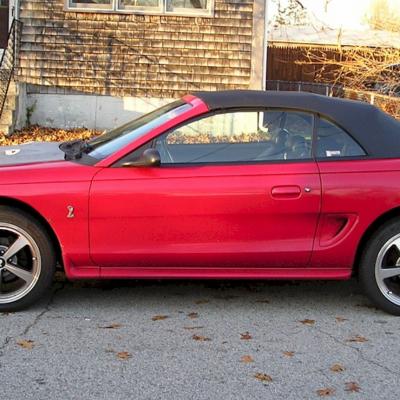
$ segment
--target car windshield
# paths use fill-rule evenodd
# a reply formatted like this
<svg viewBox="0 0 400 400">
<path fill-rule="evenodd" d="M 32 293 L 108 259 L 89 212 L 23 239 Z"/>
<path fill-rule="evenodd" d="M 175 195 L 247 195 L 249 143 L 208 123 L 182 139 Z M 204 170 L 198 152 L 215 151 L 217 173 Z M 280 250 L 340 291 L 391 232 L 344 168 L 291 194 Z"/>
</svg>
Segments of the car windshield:
<svg viewBox="0 0 400 400">
<path fill-rule="evenodd" d="M 157 127 L 171 119 L 185 112 L 193 106 L 180 100 L 166 105 L 125 124 L 102 135 L 89 141 L 87 145 L 88 150 L 87 154 L 94 158 L 101 160 L 119 150 L 134 140 L 146 134 Z"/>
</svg>

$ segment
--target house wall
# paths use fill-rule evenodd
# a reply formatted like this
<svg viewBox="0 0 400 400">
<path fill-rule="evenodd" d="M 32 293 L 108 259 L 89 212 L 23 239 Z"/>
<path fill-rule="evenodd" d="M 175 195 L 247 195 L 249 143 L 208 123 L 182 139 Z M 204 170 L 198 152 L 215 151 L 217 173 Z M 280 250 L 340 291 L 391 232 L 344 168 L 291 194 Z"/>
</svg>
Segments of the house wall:
<svg viewBox="0 0 400 400">
<path fill-rule="evenodd" d="M 27 106 L 35 108 L 31 120 L 44 125 L 66 125 L 61 121 L 68 121 L 68 126 L 74 125 L 76 115 L 76 125 L 102 129 L 115 126 L 117 120 L 108 122 L 93 114 L 93 104 L 103 104 L 109 115 L 119 113 L 118 123 L 132 117 L 135 113 L 120 107 L 124 104 L 145 98 L 149 99 L 141 109 L 144 113 L 168 100 L 196 90 L 247 89 L 251 84 L 251 63 L 253 46 L 253 2 L 266 4 L 261 0 L 215 0 L 214 17 L 201 17 L 104 13 L 65 11 L 65 0 L 20 0 L 20 18 L 23 23 L 18 80 L 28 84 Z M 49 94 L 47 88 L 57 88 L 54 93 Z M 72 109 L 80 110 L 80 115 L 73 113 Z M 30 92 L 31 85 L 36 85 L 36 89 Z M 81 118 L 86 112 L 87 118 Z"/>
<path fill-rule="evenodd" d="M 24 25 L 21 45 L 19 79 L 27 83 L 68 88 L 91 94 L 122 96 L 175 97 L 192 90 L 218 90 L 248 87 L 250 79 L 253 14 L 253 0 L 215 0 L 215 17 L 187 17 L 164 15 L 145 15 L 64 11 L 64 0 L 21 0 L 20 18 Z"/>
</svg>

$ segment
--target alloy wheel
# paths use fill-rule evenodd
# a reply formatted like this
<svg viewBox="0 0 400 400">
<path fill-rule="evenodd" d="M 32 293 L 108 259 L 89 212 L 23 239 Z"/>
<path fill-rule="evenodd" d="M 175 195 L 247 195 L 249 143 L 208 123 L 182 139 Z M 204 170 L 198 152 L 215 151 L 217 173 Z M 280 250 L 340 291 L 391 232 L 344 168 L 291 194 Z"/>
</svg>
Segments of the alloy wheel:
<svg viewBox="0 0 400 400">
<path fill-rule="evenodd" d="M 35 286 L 40 276 L 41 270 L 41 259 L 39 249 L 35 241 L 30 234 L 18 226 L 7 223 L 0 223 L 0 304 L 6 304 L 14 302 L 26 296 Z"/>
<path fill-rule="evenodd" d="M 383 295 L 391 302 L 396 305 L 400 306 L 400 234 L 393 237 L 384 244 L 378 255 L 375 266 L 375 278 L 378 286 Z"/>
</svg>

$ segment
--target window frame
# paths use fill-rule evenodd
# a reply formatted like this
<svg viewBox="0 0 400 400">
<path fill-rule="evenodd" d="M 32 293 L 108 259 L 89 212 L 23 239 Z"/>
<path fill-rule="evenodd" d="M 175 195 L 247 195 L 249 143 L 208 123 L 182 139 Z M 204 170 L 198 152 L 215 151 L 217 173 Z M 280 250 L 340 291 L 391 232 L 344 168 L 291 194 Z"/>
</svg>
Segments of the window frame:
<svg viewBox="0 0 400 400">
<path fill-rule="evenodd" d="M 327 116 L 317 113 L 315 113 L 315 120 L 313 138 L 313 157 L 315 161 L 319 163 L 321 162 L 342 161 L 363 160 L 371 158 L 370 156 L 362 144 L 357 140 L 341 125 L 331 118 Z M 365 154 L 357 156 L 345 156 L 323 157 L 318 157 L 318 131 L 320 124 L 321 118 L 329 122 L 334 125 L 341 130 L 362 149 Z"/>
<path fill-rule="evenodd" d="M 159 168 L 183 168 L 203 166 L 247 165 L 274 164 L 291 163 L 308 163 L 317 161 L 314 155 L 314 151 L 316 140 L 316 129 L 318 114 L 314 112 L 307 110 L 295 108 L 277 107 L 240 107 L 238 108 L 229 108 L 210 111 L 188 119 L 161 133 L 149 141 L 143 144 L 115 162 L 115 163 L 109 167 L 121 167 L 125 162 L 130 161 L 131 155 L 140 149 L 155 148 L 155 143 L 158 138 L 162 136 L 167 135 L 185 125 L 216 115 L 234 112 L 265 112 L 269 110 L 274 111 L 297 112 L 301 112 L 310 115 L 312 119 L 311 132 L 311 147 L 310 157 L 305 159 L 266 160 L 234 161 L 208 162 L 184 163 L 162 163 Z"/>
<path fill-rule="evenodd" d="M 109 12 L 113 11 L 115 0 L 110 0 L 111 5 L 105 4 L 100 4 L 82 3 L 76 6 L 72 5 L 72 0 L 65 0 L 65 6 L 68 11 L 88 11 L 92 12 L 95 11 L 99 11 L 104 12 L 109 11 Z"/>
<path fill-rule="evenodd" d="M 176 11 L 168 11 L 167 3 L 171 0 L 158 0 L 159 6 L 157 7 L 136 6 L 120 7 L 120 0 L 111 0 L 111 6 L 98 4 L 89 4 L 72 5 L 72 0 L 64 0 L 64 10 L 68 12 L 79 12 L 102 13 L 127 14 L 152 15 L 164 15 L 194 17 L 199 17 L 210 18 L 214 17 L 215 4 L 215 0 L 208 0 L 209 6 L 207 9 L 175 8 Z"/>
</svg>

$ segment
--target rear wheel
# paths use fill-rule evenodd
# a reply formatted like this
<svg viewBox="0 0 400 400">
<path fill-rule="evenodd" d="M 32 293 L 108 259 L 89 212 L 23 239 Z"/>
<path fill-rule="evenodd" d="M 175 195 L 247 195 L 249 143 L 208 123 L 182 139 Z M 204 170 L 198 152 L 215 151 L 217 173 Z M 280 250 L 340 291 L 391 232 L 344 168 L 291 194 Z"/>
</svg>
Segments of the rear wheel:
<svg viewBox="0 0 400 400">
<path fill-rule="evenodd" d="M 361 260 L 360 271 L 360 279 L 366 294 L 374 304 L 389 313 L 400 316 L 400 220 L 396 219 L 389 222 L 382 227 L 368 242 Z"/>
<path fill-rule="evenodd" d="M 50 286 L 55 270 L 56 260 L 51 241 L 46 231 L 39 222 L 27 213 L 7 207 L 0 207 L 0 311 L 15 311 L 29 306 L 39 299 Z"/>
</svg>

